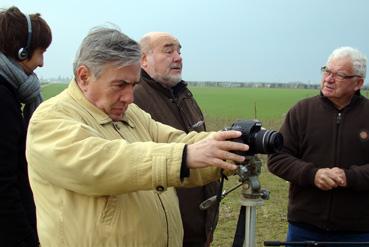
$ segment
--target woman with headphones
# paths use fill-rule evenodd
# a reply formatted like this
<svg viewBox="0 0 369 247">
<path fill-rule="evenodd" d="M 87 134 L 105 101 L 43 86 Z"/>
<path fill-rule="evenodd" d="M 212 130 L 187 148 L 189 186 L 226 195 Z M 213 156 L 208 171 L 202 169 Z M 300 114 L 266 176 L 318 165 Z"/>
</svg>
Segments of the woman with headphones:
<svg viewBox="0 0 369 247">
<path fill-rule="evenodd" d="M 40 92 L 40 83 L 33 71 L 38 67 L 43 67 L 43 54 L 49 46 L 52 40 L 51 29 L 45 21 L 39 14 L 25 15 L 16 7 L 12 7 L 0 11 L 0 135 L 0 240 L 1 246 L 38 246 L 35 209 L 32 192 L 29 184 L 25 154 L 25 141 L 28 122 L 33 112 L 42 100 Z"/>
</svg>

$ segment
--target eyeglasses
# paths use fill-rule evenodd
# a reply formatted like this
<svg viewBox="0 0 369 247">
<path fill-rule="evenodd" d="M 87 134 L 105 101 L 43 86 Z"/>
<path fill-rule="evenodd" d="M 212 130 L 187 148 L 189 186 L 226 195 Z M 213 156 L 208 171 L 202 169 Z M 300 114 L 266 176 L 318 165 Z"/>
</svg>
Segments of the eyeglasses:
<svg viewBox="0 0 369 247">
<path fill-rule="evenodd" d="M 338 72 L 334 72 L 328 69 L 327 66 L 323 66 L 322 68 L 321 66 L 321 71 L 324 77 L 333 76 L 331 77 L 337 80 L 346 80 L 351 79 L 355 77 L 362 77 L 359 75 L 347 75 L 343 73 Z"/>
</svg>

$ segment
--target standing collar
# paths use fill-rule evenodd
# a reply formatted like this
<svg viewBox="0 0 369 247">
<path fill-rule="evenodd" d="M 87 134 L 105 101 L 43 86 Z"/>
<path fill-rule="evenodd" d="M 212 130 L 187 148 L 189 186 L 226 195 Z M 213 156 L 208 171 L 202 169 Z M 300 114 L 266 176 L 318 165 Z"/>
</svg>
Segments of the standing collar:
<svg viewBox="0 0 369 247">
<path fill-rule="evenodd" d="M 177 95 L 182 89 L 187 87 L 187 83 L 186 82 L 182 80 L 177 84 L 174 87 L 170 88 L 165 87 L 160 83 L 152 78 L 144 69 L 141 69 L 141 79 L 146 82 L 152 87 L 161 92 L 165 94 L 169 97 L 172 97 L 173 95 Z"/>
<path fill-rule="evenodd" d="M 335 108 L 340 111 L 348 107 L 350 107 L 362 101 L 363 97 L 360 92 L 360 90 L 357 90 L 352 97 L 350 101 L 346 106 L 341 109 L 338 109 L 332 101 L 327 97 L 323 95 L 322 91 L 320 91 L 320 95 L 322 99 L 323 100 L 334 107 Z"/>
</svg>

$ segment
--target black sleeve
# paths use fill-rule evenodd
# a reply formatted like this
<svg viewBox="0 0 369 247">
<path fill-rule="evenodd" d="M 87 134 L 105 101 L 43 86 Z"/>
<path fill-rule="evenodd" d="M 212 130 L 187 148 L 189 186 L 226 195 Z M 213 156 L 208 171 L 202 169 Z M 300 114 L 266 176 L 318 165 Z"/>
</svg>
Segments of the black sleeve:
<svg viewBox="0 0 369 247">
<path fill-rule="evenodd" d="M 289 111 L 283 124 L 280 130 L 283 136 L 284 140 L 284 144 L 282 150 L 279 152 L 268 156 L 268 167 L 269 171 L 278 176 L 288 181 L 301 186 L 314 186 L 314 177 L 317 170 L 313 163 L 307 162 L 299 158 L 299 153 L 301 153 L 300 138 L 300 133 L 302 133 L 299 123 L 299 119 L 297 115 L 298 109 L 295 107 Z"/>
<path fill-rule="evenodd" d="M 37 246 L 37 236 L 33 225 L 32 227 L 27 212 L 33 205 L 24 205 L 24 197 L 32 197 L 29 189 L 29 195 L 25 195 L 25 191 L 19 188 L 23 188 L 25 181 L 19 179 L 19 177 L 24 177 L 28 183 L 28 178 L 22 170 L 26 168 L 20 165 L 25 163 L 24 154 L 25 134 L 22 128 L 22 119 L 20 113 L 19 105 L 15 99 L 15 95 L 7 88 L 0 84 L 0 110 L 2 117 L 0 124 L 0 237 L 2 245 L 9 246 L 18 246 L 22 243 L 27 243 L 27 246 Z"/>
<path fill-rule="evenodd" d="M 186 161 L 187 155 L 187 145 L 185 145 L 183 151 L 181 166 L 180 171 L 180 178 L 182 182 L 185 177 L 189 177 L 190 175 L 190 170 L 187 165 Z"/>
</svg>

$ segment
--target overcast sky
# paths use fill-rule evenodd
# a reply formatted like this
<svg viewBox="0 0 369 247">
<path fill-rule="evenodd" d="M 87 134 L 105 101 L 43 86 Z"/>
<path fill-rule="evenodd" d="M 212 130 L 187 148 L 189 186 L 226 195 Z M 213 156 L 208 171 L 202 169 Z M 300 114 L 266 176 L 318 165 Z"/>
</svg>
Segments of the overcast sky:
<svg viewBox="0 0 369 247">
<path fill-rule="evenodd" d="M 352 46 L 369 55 L 369 0 L 133 0 L 129 1 L 121 0 L 84 1 L 72 0 L 0 0 L 0 7 L 5 8 L 15 5 L 28 14 L 39 12 L 50 25 L 53 33 L 53 41 L 45 56 L 45 67 L 35 70 L 39 77 L 44 78 L 62 76 L 72 76 L 72 64 L 75 53 L 81 41 L 91 28 L 112 23 L 120 27 L 122 31 L 137 41 L 146 33 L 152 31 L 163 31 L 172 33 L 181 41 L 184 62 L 183 79 L 190 81 L 287 82 L 298 81 L 317 84 L 320 80 L 320 69 L 333 49 L 342 46 Z"/>
</svg>

